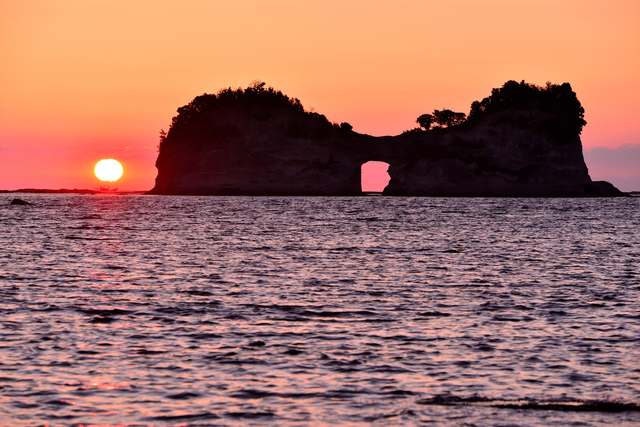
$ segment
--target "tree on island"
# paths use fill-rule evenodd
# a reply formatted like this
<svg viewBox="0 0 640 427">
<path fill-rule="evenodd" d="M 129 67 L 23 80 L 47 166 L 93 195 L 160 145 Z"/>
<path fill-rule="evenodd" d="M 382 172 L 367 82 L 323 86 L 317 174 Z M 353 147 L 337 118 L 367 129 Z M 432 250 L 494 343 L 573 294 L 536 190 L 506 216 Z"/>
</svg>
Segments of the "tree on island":
<svg viewBox="0 0 640 427">
<path fill-rule="evenodd" d="M 347 122 L 342 122 L 339 126 L 341 130 L 345 132 L 349 132 L 352 131 L 353 127 Z"/>
<path fill-rule="evenodd" d="M 419 125 L 421 127 L 425 130 L 429 130 L 430 129 L 434 119 L 432 115 L 430 114 L 423 114 L 416 119 L 416 121 Z"/>
<path fill-rule="evenodd" d="M 465 122 L 467 116 L 463 113 L 460 113 L 447 109 L 441 110 L 434 110 L 432 114 L 424 114 L 418 117 L 416 121 L 424 130 L 429 130 L 434 123 L 436 128 L 448 128 Z"/>
<path fill-rule="evenodd" d="M 434 110 L 433 114 L 436 124 L 442 127 L 449 127 L 457 125 L 463 123 L 466 119 L 466 114 L 464 113 L 453 112 L 452 110 L 446 109 L 441 110 Z"/>
</svg>

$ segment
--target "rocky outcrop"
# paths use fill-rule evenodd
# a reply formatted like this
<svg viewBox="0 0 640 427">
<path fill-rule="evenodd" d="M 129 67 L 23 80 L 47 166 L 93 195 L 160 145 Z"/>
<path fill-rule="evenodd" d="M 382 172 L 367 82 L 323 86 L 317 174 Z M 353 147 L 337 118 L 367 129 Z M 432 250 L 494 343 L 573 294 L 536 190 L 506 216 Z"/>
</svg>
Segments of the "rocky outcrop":
<svg viewBox="0 0 640 427">
<path fill-rule="evenodd" d="M 159 172 L 152 194 L 284 195 L 360 195 L 360 164 L 351 156 L 364 141 L 371 138 L 332 126 L 320 117 L 316 117 L 280 106 L 276 106 L 268 110 L 268 116 L 262 116 L 253 111 L 247 112 L 237 105 L 214 110 L 188 131 L 195 131 L 175 138 L 171 131 L 162 144 L 156 164 Z"/>
<path fill-rule="evenodd" d="M 10 203 L 10 205 L 19 205 L 21 206 L 32 205 L 32 203 L 25 201 L 21 199 L 15 198 Z"/>
<path fill-rule="evenodd" d="M 459 125 L 431 130 L 415 129 L 393 137 L 374 137 L 353 132 L 348 124 L 332 124 L 322 115 L 305 111 L 299 101 L 258 83 L 244 90 L 224 90 L 215 95 L 203 95 L 179 110 L 168 133 L 162 135 L 157 162 L 158 174 L 152 194 L 259 195 L 361 195 L 361 164 L 372 160 L 388 162 L 391 180 L 384 191 L 385 195 L 437 196 L 607 196 L 622 194 L 610 184 L 591 182 L 583 157 L 579 134 L 584 124 L 582 107 L 568 84 L 542 87 L 508 81 L 503 88 L 493 90 L 492 95 L 481 102 L 474 102 L 468 118 Z"/>
</svg>

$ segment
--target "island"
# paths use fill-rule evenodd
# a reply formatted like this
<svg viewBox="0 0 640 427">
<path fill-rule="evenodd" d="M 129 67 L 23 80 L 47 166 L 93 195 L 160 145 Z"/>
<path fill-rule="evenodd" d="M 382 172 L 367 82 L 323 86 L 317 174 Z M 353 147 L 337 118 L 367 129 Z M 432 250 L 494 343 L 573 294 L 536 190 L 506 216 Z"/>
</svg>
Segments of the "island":
<svg viewBox="0 0 640 427">
<path fill-rule="evenodd" d="M 361 166 L 370 160 L 389 163 L 390 181 L 382 194 L 390 196 L 557 197 L 619 196 L 624 194 L 607 182 L 591 180 L 583 156 L 580 135 L 585 124 L 583 108 L 569 83 L 539 86 L 523 82 L 509 81 L 481 101 L 473 101 L 469 115 L 444 109 L 421 115 L 416 121 L 419 126 L 396 136 L 376 137 L 355 132 L 349 123 L 332 123 L 322 114 L 305 110 L 299 100 L 257 81 L 244 89 L 224 89 L 215 94 L 203 94 L 179 109 L 167 133 L 161 130 L 155 187 L 148 194 L 179 195 L 223 195 L 350 196 L 361 195 Z"/>
</svg>

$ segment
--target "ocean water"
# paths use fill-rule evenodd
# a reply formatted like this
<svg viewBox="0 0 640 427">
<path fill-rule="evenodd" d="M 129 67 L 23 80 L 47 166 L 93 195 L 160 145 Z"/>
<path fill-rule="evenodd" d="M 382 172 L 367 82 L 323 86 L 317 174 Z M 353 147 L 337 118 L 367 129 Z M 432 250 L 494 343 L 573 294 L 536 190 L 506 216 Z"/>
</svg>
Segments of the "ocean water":
<svg viewBox="0 0 640 427">
<path fill-rule="evenodd" d="M 0 426 L 117 425 L 152 426 L 328 425 L 541 426 L 556 425 L 601 426 L 640 425 L 640 198 L 592 199 L 436 198 L 177 197 L 133 195 L 45 195 L 19 194 L 0 197 Z M 33 206 L 8 206 L 14 196 L 30 201 Z"/>
</svg>

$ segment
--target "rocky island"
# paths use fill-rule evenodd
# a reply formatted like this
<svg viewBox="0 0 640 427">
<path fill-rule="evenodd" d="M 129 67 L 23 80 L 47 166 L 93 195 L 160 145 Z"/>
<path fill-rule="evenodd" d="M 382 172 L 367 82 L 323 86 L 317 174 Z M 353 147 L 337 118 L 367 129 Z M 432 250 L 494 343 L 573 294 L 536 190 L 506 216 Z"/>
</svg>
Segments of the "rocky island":
<svg viewBox="0 0 640 427">
<path fill-rule="evenodd" d="M 156 183 L 150 194 L 221 195 L 361 195 L 361 166 L 368 161 L 381 161 L 389 163 L 390 182 L 382 194 L 409 196 L 485 196 L 552 197 L 612 196 L 624 194 L 607 182 L 592 182 L 583 158 L 580 134 L 584 124 L 584 110 L 569 84 L 538 86 L 522 82 L 509 81 L 481 101 L 473 101 L 469 115 L 448 110 L 439 110 L 420 116 L 416 122 L 421 126 L 396 136 L 375 137 L 354 132 L 348 123 L 331 123 L 321 114 L 306 111 L 298 99 L 289 97 L 261 82 L 255 82 L 245 89 L 225 89 L 215 94 L 203 94 L 179 109 L 167 133 L 161 132 Z"/>
</svg>

